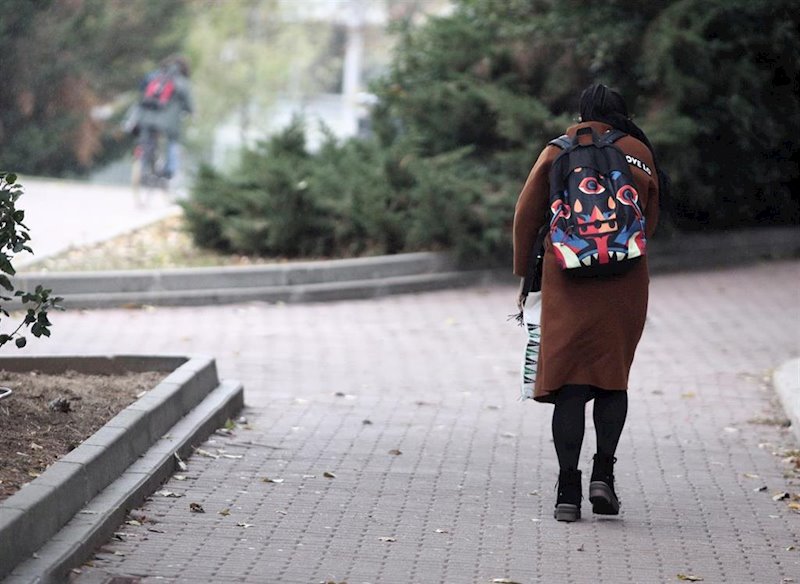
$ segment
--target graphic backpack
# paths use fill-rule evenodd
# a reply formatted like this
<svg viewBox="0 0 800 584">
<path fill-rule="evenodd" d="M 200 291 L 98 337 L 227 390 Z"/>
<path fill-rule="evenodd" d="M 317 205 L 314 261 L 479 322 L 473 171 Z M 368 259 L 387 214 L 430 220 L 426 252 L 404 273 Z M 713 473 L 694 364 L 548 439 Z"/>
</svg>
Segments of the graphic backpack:
<svg viewBox="0 0 800 584">
<path fill-rule="evenodd" d="M 549 143 L 563 149 L 553 163 L 550 175 L 550 206 L 551 216 L 549 226 L 554 253 L 561 269 L 578 276 L 597 276 L 624 273 L 646 252 L 645 221 L 626 155 L 614 144 L 626 133 L 615 129 L 599 136 L 589 127 L 579 129 L 574 139 L 564 135 Z M 581 137 L 591 135 L 591 141 L 582 142 Z"/>
<path fill-rule="evenodd" d="M 141 101 L 141 105 L 148 109 L 162 109 L 168 104 L 174 93 L 175 89 L 175 83 L 171 76 L 166 73 L 159 72 L 150 79 L 145 87 Z"/>
</svg>

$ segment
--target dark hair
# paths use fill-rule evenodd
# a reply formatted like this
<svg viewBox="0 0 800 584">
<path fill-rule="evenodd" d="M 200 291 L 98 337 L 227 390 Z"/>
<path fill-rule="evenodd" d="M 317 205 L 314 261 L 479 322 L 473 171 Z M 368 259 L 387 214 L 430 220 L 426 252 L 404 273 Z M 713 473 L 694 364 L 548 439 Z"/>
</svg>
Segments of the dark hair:
<svg viewBox="0 0 800 584">
<path fill-rule="evenodd" d="M 173 62 L 178 69 L 181 75 L 187 78 L 191 77 L 191 72 L 188 60 L 185 56 L 181 55 L 175 55 L 171 58 Z"/>
<path fill-rule="evenodd" d="M 658 175 L 660 200 L 660 208 L 666 211 L 670 193 L 670 179 L 666 172 L 662 170 L 659 164 L 653 147 L 646 135 L 630 118 L 626 102 L 620 93 L 600 83 L 595 83 L 586 88 L 581 94 L 579 104 L 580 119 L 582 122 L 593 121 L 603 122 L 632 136 L 644 143 L 651 152 Z"/>
</svg>

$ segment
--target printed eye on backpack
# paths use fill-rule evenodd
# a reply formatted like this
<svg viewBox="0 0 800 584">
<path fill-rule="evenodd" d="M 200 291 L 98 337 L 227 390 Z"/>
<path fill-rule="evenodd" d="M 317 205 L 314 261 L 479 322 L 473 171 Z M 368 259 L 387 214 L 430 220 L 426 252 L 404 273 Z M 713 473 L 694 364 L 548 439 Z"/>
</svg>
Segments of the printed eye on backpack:
<svg viewBox="0 0 800 584">
<path fill-rule="evenodd" d="M 556 258 L 561 269 L 578 276 L 598 276 L 624 273 L 646 254 L 645 222 L 634 181 L 625 155 L 614 143 L 625 135 L 616 129 L 599 136 L 590 128 L 580 128 L 574 138 L 562 136 L 549 143 L 563 149 L 553 163 L 550 175 L 550 234 Z"/>
</svg>

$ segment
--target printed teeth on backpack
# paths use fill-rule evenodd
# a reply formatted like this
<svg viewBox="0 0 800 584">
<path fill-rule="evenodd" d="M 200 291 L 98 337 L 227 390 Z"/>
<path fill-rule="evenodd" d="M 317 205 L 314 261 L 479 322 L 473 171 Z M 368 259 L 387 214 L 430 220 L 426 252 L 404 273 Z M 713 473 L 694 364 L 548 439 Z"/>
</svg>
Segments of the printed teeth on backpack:
<svg viewBox="0 0 800 584">
<path fill-rule="evenodd" d="M 588 266 L 600 263 L 599 256 L 599 252 L 594 253 L 581 258 L 581 262 L 584 266 Z M 621 252 L 608 251 L 608 256 L 609 260 L 614 261 L 620 261 L 625 259 L 625 254 Z"/>
</svg>

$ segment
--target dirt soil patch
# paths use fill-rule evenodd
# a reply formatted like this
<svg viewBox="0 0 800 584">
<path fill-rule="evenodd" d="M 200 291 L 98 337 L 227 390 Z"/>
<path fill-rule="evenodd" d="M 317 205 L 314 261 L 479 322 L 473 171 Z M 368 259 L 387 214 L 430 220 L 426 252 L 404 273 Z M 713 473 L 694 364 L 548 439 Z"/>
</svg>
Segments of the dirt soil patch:
<svg viewBox="0 0 800 584">
<path fill-rule="evenodd" d="M 121 410 L 137 399 L 140 395 L 156 386 L 165 376 L 165 372 L 144 372 L 115 375 L 88 375 L 71 371 L 58 375 L 46 375 L 35 372 L 13 373 L 0 370 L 0 386 L 12 389 L 14 394 L 0 401 L 0 502 L 12 495 L 24 484 L 33 480 L 51 464 L 84 441 Z"/>
</svg>

